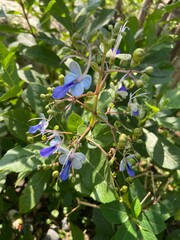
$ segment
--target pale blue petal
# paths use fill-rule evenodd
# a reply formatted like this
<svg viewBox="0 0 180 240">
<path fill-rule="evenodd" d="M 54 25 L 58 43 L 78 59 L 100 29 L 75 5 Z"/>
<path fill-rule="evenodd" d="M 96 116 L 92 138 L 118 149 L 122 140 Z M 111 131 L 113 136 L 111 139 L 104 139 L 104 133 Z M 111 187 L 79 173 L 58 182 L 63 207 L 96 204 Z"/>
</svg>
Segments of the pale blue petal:
<svg viewBox="0 0 180 240">
<path fill-rule="evenodd" d="M 61 146 L 58 148 L 58 152 L 59 151 L 64 154 L 68 155 L 69 154 L 69 150 Z"/>
<path fill-rule="evenodd" d="M 82 74 L 81 71 L 80 67 L 78 63 L 74 61 L 73 61 L 69 64 L 69 68 L 71 72 L 72 74 L 73 72 L 76 76 L 80 76 Z"/>
<path fill-rule="evenodd" d="M 81 82 L 77 83 L 75 83 L 75 85 L 71 88 L 71 92 L 73 96 L 77 97 L 81 95 L 83 93 L 84 89 L 84 88 Z"/>
<path fill-rule="evenodd" d="M 69 161 L 68 161 L 64 168 L 62 169 L 60 173 L 60 177 L 62 181 L 66 181 L 68 179 L 70 171 L 71 163 L 73 162 Z"/>
<path fill-rule="evenodd" d="M 82 82 L 81 82 L 83 85 L 85 89 L 89 89 L 90 86 L 92 81 L 92 77 L 90 75 L 86 75 L 82 80 Z"/>
<path fill-rule="evenodd" d="M 124 171 L 125 169 L 125 165 L 124 158 L 123 158 L 120 163 L 119 169 L 120 171 Z"/>
<path fill-rule="evenodd" d="M 72 162 L 72 167 L 75 169 L 80 169 L 82 166 L 82 161 L 81 160 L 76 158 L 77 159 L 74 158 Z"/>
<path fill-rule="evenodd" d="M 67 155 L 65 154 L 61 154 L 59 158 L 59 162 L 63 165 L 64 165 L 66 158 L 67 160 Z"/>
<path fill-rule="evenodd" d="M 64 78 L 64 83 L 66 84 L 72 82 L 78 78 L 78 76 L 76 74 L 72 73 L 68 73 Z"/>
<path fill-rule="evenodd" d="M 49 124 L 49 122 L 45 120 L 43 120 L 39 123 L 41 124 L 40 129 L 39 129 L 42 135 L 44 135 L 44 133 Z"/>
</svg>

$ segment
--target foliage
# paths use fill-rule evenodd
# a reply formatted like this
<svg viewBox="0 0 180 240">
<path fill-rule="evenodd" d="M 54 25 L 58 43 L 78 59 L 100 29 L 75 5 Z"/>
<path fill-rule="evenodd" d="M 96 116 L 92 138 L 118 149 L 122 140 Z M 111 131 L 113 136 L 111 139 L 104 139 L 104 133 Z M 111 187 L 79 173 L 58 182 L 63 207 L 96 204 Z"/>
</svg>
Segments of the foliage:
<svg viewBox="0 0 180 240">
<path fill-rule="evenodd" d="M 72 1 L 56 0 L 28 1 L 16 0 L 17 10 L 11 10 L 10 6 L 3 5 L 0 12 L 1 30 L 0 45 L 0 168 L 0 239 L 54 239 L 59 239 L 72 239 L 114 240 L 122 238 L 127 240 L 178 239 L 180 232 L 176 221 L 180 221 L 179 198 L 179 164 L 180 146 L 179 138 L 179 86 L 172 88 L 173 75 L 174 69 L 169 56 L 178 39 L 174 30 L 178 21 L 177 17 L 164 21 L 162 17 L 175 12 L 179 5 L 177 0 L 163 7 L 152 4 L 141 28 L 137 18 L 133 13 L 141 10 L 140 1 L 131 1 L 131 7 L 128 14 L 126 0 L 122 18 L 115 9 L 115 1 Z M 164 30 L 157 34 L 159 26 Z"/>
</svg>

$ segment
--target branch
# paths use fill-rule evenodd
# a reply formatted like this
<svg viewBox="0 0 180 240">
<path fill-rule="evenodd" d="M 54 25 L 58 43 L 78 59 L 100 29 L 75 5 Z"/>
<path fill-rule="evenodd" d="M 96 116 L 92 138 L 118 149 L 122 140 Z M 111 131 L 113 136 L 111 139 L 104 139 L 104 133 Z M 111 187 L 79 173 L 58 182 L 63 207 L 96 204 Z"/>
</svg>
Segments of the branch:
<svg viewBox="0 0 180 240">
<path fill-rule="evenodd" d="M 143 25 L 147 14 L 150 7 L 153 1 L 151 0 L 144 0 L 142 7 L 140 10 L 139 14 L 138 15 L 138 19 L 140 28 L 142 28 Z"/>
</svg>

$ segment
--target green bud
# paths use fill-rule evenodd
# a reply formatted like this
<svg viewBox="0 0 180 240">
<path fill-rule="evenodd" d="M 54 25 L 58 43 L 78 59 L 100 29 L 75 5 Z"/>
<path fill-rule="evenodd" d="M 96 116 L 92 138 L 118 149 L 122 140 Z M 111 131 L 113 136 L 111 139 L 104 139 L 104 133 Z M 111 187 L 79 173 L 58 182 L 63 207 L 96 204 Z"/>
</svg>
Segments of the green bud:
<svg viewBox="0 0 180 240">
<path fill-rule="evenodd" d="M 57 218 L 59 215 L 59 211 L 55 209 L 51 211 L 51 216 L 55 218 Z"/>
<path fill-rule="evenodd" d="M 120 190 L 121 192 L 126 193 L 128 190 L 128 186 L 124 185 L 123 185 Z"/>
<path fill-rule="evenodd" d="M 113 29 L 113 25 L 109 24 L 111 25 L 108 25 L 108 28 L 111 32 Z"/>
<path fill-rule="evenodd" d="M 63 85 L 64 83 L 64 75 L 62 74 L 61 73 L 58 77 L 58 79 L 60 83 L 60 85 Z"/>
<path fill-rule="evenodd" d="M 137 79 L 139 80 L 135 80 L 137 81 L 135 82 L 137 87 L 140 88 L 144 87 L 144 83 L 141 79 Z"/>
<path fill-rule="evenodd" d="M 122 149 L 127 146 L 128 140 L 129 140 L 127 134 L 126 136 L 123 132 L 119 137 L 119 140 L 117 144 L 118 149 Z"/>
<path fill-rule="evenodd" d="M 44 141 L 48 138 L 47 137 L 46 135 L 42 135 L 41 140 Z"/>
<path fill-rule="evenodd" d="M 144 71 L 146 73 L 151 74 L 152 73 L 154 69 L 153 66 L 149 66 L 145 68 Z"/>
<path fill-rule="evenodd" d="M 49 225 L 51 224 L 51 221 L 48 217 L 46 220 L 46 224 Z"/>
<path fill-rule="evenodd" d="M 138 161 L 139 160 L 141 159 L 141 155 L 137 152 L 135 153 L 135 157 Z"/>
<path fill-rule="evenodd" d="M 133 53 L 133 58 L 134 62 L 138 63 L 142 62 L 143 58 L 144 60 L 145 53 L 143 49 L 141 48 L 137 48 Z"/>
<path fill-rule="evenodd" d="M 43 99 L 45 99 L 46 95 L 42 93 L 41 95 L 40 93 L 40 97 Z"/>
<path fill-rule="evenodd" d="M 50 109 L 47 111 L 48 115 L 55 115 L 56 113 L 54 110 Z"/>
<path fill-rule="evenodd" d="M 59 126 L 57 125 L 55 125 L 54 128 L 54 130 L 59 130 Z"/>
<path fill-rule="evenodd" d="M 52 90 L 52 87 L 48 87 L 47 89 L 49 93 L 50 92 L 51 94 Z"/>
<path fill-rule="evenodd" d="M 120 29 L 121 25 L 121 23 L 120 22 L 116 22 L 114 26 L 114 31 L 118 33 Z"/>
<path fill-rule="evenodd" d="M 142 128 L 136 128 L 133 130 L 133 134 L 138 137 L 141 137 L 143 135 L 143 131 Z"/>
<path fill-rule="evenodd" d="M 100 30 L 97 35 L 97 36 L 101 42 L 103 42 L 104 36 L 102 32 Z"/>
<path fill-rule="evenodd" d="M 28 135 L 27 140 L 29 143 L 33 143 L 34 142 L 34 138 L 30 136 L 29 137 Z"/>
<path fill-rule="evenodd" d="M 126 179 L 128 183 L 132 183 L 133 182 L 133 178 L 129 176 L 129 177 L 126 178 Z"/>
<path fill-rule="evenodd" d="M 119 202 L 122 203 L 123 202 L 123 198 L 121 197 L 119 197 Z"/>
<path fill-rule="evenodd" d="M 134 58 L 131 59 L 130 67 L 133 68 L 139 65 L 140 64 L 136 62 L 132 59 Z"/>
</svg>

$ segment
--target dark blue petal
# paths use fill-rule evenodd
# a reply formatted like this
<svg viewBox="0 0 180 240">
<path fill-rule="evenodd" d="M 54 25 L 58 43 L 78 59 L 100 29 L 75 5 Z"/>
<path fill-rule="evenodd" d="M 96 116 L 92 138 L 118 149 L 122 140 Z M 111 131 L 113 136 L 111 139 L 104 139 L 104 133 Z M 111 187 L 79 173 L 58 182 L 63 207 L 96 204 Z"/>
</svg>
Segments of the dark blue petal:
<svg viewBox="0 0 180 240">
<path fill-rule="evenodd" d="M 139 111 L 138 110 L 136 111 L 132 111 L 132 115 L 135 116 L 139 116 Z"/>
<path fill-rule="evenodd" d="M 63 86 L 59 86 L 54 89 L 52 95 L 53 98 L 55 99 L 59 99 L 64 98 L 66 94 L 69 90 L 74 84 L 74 82 L 69 82 L 71 83 L 64 84 Z"/>
<path fill-rule="evenodd" d="M 131 167 L 129 163 L 127 162 L 126 166 L 127 172 L 130 177 L 134 177 L 135 176 L 135 172 Z"/>
<path fill-rule="evenodd" d="M 118 90 L 118 91 L 122 91 L 127 92 L 127 89 L 123 86 L 121 86 Z"/>
<path fill-rule="evenodd" d="M 28 133 L 36 133 L 41 127 L 41 125 L 40 124 L 36 124 L 38 125 L 31 126 L 28 131 L 30 132 Z"/>
<path fill-rule="evenodd" d="M 57 146 L 55 145 L 50 147 L 44 148 L 40 151 L 40 155 L 43 157 L 47 157 L 51 155 L 57 148 Z"/>
<path fill-rule="evenodd" d="M 67 163 L 60 173 L 60 177 L 62 181 L 66 181 L 68 179 L 70 171 L 71 163 L 73 162 L 69 161 Z"/>
</svg>

